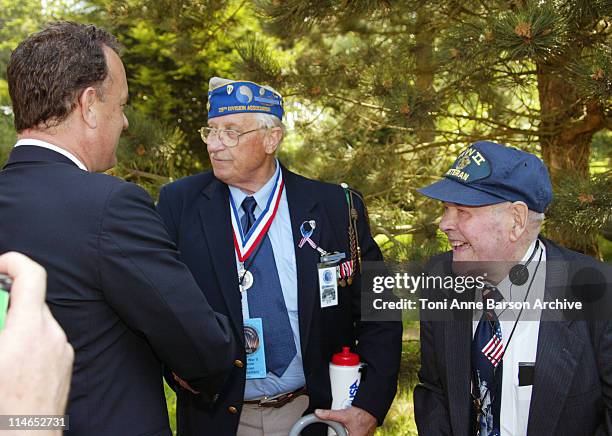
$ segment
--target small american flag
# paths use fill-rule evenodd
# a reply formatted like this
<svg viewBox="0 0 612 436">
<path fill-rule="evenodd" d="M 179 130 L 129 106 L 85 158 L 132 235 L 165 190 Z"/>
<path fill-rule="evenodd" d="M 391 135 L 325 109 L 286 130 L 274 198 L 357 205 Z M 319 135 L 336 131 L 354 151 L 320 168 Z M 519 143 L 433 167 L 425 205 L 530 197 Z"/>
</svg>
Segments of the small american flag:
<svg viewBox="0 0 612 436">
<path fill-rule="evenodd" d="M 495 329 L 494 335 L 484 347 L 481 351 L 484 355 L 491 363 L 493 367 L 497 367 L 503 356 L 504 346 L 502 340 L 501 330 L 498 324 Z"/>
<path fill-rule="evenodd" d="M 340 278 L 346 278 L 352 276 L 354 267 L 354 261 L 352 260 L 351 260 L 343 262 L 339 267 L 340 271 Z"/>
</svg>

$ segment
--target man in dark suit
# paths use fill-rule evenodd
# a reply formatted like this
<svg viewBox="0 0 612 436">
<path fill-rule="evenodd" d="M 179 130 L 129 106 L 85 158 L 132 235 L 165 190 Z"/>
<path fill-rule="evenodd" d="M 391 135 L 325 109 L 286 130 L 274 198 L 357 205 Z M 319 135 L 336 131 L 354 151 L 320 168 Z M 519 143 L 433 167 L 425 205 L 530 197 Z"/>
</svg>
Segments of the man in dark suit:
<svg viewBox="0 0 612 436">
<path fill-rule="evenodd" d="M 431 274 L 449 278 L 470 270 L 488 273 L 483 287 L 462 294 L 455 290 L 431 289 L 424 295 L 436 301 L 451 300 L 484 304 L 482 308 L 422 313 L 420 382 L 414 393 L 416 423 L 421 435 L 604 435 L 612 432 L 612 324 L 610 320 L 610 288 L 612 273 L 608 265 L 561 247 L 539 235 L 543 214 L 553 196 L 547 169 L 539 158 L 523 151 L 481 140 L 462 152 L 442 180 L 419 190 L 425 195 L 443 202 L 445 210 L 439 228 L 447 234 L 452 251 L 432 259 L 429 265 Z M 569 302 L 584 304 L 582 311 L 572 306 L 551 306 Z M 513 309 L 507 303 L 523 303 L 523 309 Z"/>
<path fill-rule="evenodd" d="M 274 89 L 247 82 L 214 78 L 210 80 L 208 126 L 201 131 L 214 171 L 188 177 L 165 186 L 161 191 L 158 209 L 181 253 L 180 259 L 188 265 L 198 282 L 208 284 L 203 290 L 214 309 L 231 317 L 234 338 L 242 343 L 248 335 L 249 350 L 239 355 L 229 382 L 221 395 L 222 406 L 212 411 L 199 409 L 188 390 L 178 389 L 177 424 L 180 435 L 200 435 L 209 430 L 221 435 L 285 435 L 303 413 L 331 406 L 329 364 L 333 354 L 341 351 L 342 346 L 351 346 L 368 367 L 351 408 L 321 413 L 322 417 L 342 422 L 353 435 L 370 435 L 383 420 L 395 394 L 401 347 L 401 322 L 361 322 L 360 317 L 360 298 L 359 253 L 364 260 L 382 260 L 381 253 L 371 236 L 363 204 L 355 194 L 338 186 L 306 179 L 284 168 L 274 156 L 285 132 L 282 123 L 282 98 Z M 263 337 L 265 356 L 258 360 L 249 355 L 256 347 L 254 337 Z M 316 266 L 335 252 L 341 253 L 327 273 Z M 320 288 L 319 274 L 329 274 L 329 286 Z M 325 427 L 306 429 L 324 435 Z"/>
<path fill-rule="evenodd" d="M 28 255 L 46 268 L 48 275 L 47 303 L 76 351 L 68 408 L 70 435 L 170 435 L 162 377 L 162 362 L 202 391 L 198 398 L 201 402 L 212 401 L 223 385 L 236 352 L 227 317 L 213 312 L 188 270 L 181 262 L 150 197 L 141 188 L 111 176 L 96 173 L 112 168 L 116 162 L 115 152 L 120 134 L 128 125 L 123 109 L 129 96 L 125 72 L 119 56 L 117 40 L 101 28 L 60 21 L 24 40 L 12 54 L 8 67 L 8 82 L 19 140 L 0 174 L 0 252 L 16 250 Z"/>
</svg>

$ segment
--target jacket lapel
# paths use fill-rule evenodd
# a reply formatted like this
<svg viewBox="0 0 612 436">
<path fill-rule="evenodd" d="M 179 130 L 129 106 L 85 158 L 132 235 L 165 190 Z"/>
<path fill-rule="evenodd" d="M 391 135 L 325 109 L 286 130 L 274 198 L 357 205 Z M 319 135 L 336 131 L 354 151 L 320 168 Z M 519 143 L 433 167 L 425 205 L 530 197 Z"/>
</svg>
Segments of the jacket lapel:
<svg viewBox="0 0 612 436">
<path fill-rule="evenodd" d="M 238 337 L 243 338 L 242 329 L 242 315 L 241 300 L 235 263 L 235 252 L 233 244 L 231 223 L 229 209 L 229 190 L 227 186 L 215 178 L 204 189 L 199 199 L 198 209 L 208 248 L 218 282 L 230 316 Z"/>
<path fill-rule="evenodd" d="M 472 320 L 473 315 L 472 311 L 460 310 L 451 310 L 449 321 L 439 322 L 443 326 L 444 338 L 444 358 L 446 370 L 446 384 L 450 409 L 450 417 L 452 433 L 456 435 L 464 435 L 469 434 L 471 426 L 471 381 L 472 377 L 471 366 Z M 439 262 L 428 266 L 431 275 L 443 277 L 452 276 L 452 253 L 445 253 Z M 474 301 L 474 292 L 473 292 L 454 293 L 452 297 L 464 302 Z M 433 292 L 437 293 L 441 291 L 434 288 Z"/>
<path fill-rule="evenodd" d="M 539 330 L 534 381 L 529 413 L 527 434 L 535 435 L 552 433 L 556 427 L 580 357 L 584 347 L 584 339 L 577 335 L 571 328 L 572 322 L 553 319 L 554 311 L 543 311 Z M 563 257 L 558 249 L 545 241 L 546 251 L 546 282 L 545 300 L 549 301 L 557 297 L 559 292 L 564 293 L 568 282 L 567 277 L 568 271 L 563 265 Z"/>
<path fill-rule="evenodd" d="M 306 244 L 300 249 L 298 245 L 301 239 L 300 226 L 305 220 L 316 220 L 317 226 L 311 238 L 318 244 L 321 240 L 321 233 L 326 223 L 323 223 L 323 215 L 317 202 L 310 196 L 297 175 L 282 167 L 289 210 L 295 251 L 298 289 L 298 311 L 302 354 L 306 350 L 313 313 L 318 297 L 318 281 L 317 264 L 319 260 L 319 253 Z"/>
<path fill-rule="evenodd" d="M 451 410 L 451 424 L 454 434 L 466 434 L 470 430 L 471 408 L 471 354 L 472 332 L 472 311 L 454 311 L 453 317 L 454 321 L 450 323 L 444 323 L 445 339 L 446 343 L 447 381 L 449 403 L 455 405 Z M 466 301 L 473 301 L 475 295 L 471 292 L 465 292 L 457 298 Z"/>
</svg>

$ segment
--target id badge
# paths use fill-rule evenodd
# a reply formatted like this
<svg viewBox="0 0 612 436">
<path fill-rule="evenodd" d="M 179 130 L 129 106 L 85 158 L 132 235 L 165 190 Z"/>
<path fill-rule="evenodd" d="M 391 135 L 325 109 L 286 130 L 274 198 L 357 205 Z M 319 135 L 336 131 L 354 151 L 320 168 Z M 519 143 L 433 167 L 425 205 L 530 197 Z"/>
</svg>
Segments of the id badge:
<svg viewBox="0 0 612 436">
<path fill-rule="evenodd" d="M 318 265 L 319 286 L 320 296 L 320 307 L 323 308 L 330 307 L 338 305 L 337 267 L 337 264 L 319 263 Z"/>
<path fill-rule="evenodd" d="M 245 349 L 247 359 L 246 379 L 259 379 L 266 378 L 267 371 L 266 370 L 265 351 L 263 329 L 262 318 L 252 318 L 244 320 Z"/>
</svg>

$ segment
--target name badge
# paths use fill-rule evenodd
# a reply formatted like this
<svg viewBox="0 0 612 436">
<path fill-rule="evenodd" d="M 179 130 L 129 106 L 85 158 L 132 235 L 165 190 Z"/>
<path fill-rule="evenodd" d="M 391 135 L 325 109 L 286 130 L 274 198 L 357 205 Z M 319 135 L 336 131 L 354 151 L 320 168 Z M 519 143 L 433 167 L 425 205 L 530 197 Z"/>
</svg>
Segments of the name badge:
<svg viewBox="0 0 612 436">
<path fill-rule="evenodd" d="M 259 379 L 266 378 L 267 371 L 266 370 L 265 351 L 263 329 L 262 318 L 251 318 L 244 320 L 245 349 L 247 358 L 246 379 Z"/>
<path fill-rule="evenodd" d="M 338 305 L 337 269 L 337 264 L 319 263 L 318 266 L 319 285 L 320 297 L 320 307 L 323 308 L 330 307 Z"/>
</svg>

